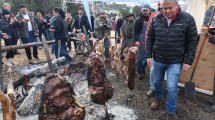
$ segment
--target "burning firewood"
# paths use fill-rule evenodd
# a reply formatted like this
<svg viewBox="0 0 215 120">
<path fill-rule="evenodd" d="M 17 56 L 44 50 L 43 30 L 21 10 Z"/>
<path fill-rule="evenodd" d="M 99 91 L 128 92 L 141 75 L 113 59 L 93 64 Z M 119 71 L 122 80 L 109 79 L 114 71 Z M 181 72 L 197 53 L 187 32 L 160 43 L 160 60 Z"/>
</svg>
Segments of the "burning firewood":
<svg viewBox="0 0 215 120">
<path fill-rule="evenodd" d="M 99 56 L 95 54 L 91 54 L 89 59 L 88 62 L 89 65 L 88 70 L 87 76 L 88 82 L 88 86 L 90 94 L 90 95 L 92 102 L 96 103 L 97 104 L 104 105 L 105 107 L 106 118 L 107 117 L 108 117 L 107 105 L 106 107 L 105 102 L 112 98 L 114 91 L 111 84 L 110 83 L 107 79 L 106 76 L 106 70 L 104 64 Z"/>
<path fill-rule="evenodd" d="M 44 85 L 44 88 L 41 97 L 40 105 L 39 110 L 39 120 L 83 120 L 85 116 L 86 111 L 84 106 L 80 104 L 76 98 L 72 85 L 64 79 L 64 78 L 57 74 L 49 74 L 46 78 Z"/>
</svg>

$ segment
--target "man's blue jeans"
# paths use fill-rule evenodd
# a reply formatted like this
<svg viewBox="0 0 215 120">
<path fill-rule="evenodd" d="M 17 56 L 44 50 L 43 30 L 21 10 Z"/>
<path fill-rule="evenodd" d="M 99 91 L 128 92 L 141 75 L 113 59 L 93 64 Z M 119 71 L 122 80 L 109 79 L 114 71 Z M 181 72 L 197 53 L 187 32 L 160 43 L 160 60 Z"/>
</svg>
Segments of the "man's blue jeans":
<svg viewBox="0 0 215 120">
<path fill-rule="evenodd" d="M 171 64 L 163 64 L 154 60 L 154 66 L 155 84 L 155 95 L 158 100 L 161 100 L 163 96 L 163 82 L 165 74 L 165 70 L 167 73 L 167 93 L 166 112 L 170 114 L 175 115 L 176 109 L 177 100 L 178 92 L 178 82 L 180 75 L 182 67 L 182 65 L 181 63 Z"/>
<path fill-rule="evenodd" d="M 150 69 L 150 90 L 156 91 L 155 90 L 155 80 L 154 76 L 155 78 L 154 71 L 154 62 L 153 60 L 152 65 Z"/>
<path fill-rule="evenodd" d="M 145 69 L 145 68 L 147 65 L 146 60 L 145 49 L 144 38 L 144 34 L 140 34 L 139 39 L 138 37 L 140 44 L 140 46 L 137 53 L 137 70 L 138 74 L 142 75 L 144 73 Z"/>
</svg>

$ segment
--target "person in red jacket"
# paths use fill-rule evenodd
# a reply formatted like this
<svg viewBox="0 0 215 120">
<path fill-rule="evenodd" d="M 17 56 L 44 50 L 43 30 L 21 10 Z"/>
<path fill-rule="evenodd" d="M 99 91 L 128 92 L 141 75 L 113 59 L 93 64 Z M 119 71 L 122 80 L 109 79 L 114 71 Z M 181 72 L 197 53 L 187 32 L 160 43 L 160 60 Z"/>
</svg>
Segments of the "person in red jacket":
<svg viewBox="0 0 215 120">
<path fill-rule="evenodd" d="M 150 83 L 150 90 L 145 94 L 149 97 L 150 97 L 154 95 L 155 87 L 154 83 L 155 85 L 154 77 L 154 65 L 152 65 L 150 69 L 150 81 L 149 79 Z M 160 0 L 158 0 L 157 5 L 158 3 L 158 11 L 152 14 L 151 15 L 149 18 L 148 22 L 148 26 L 149 26 L 152 19 L 152 18 L 161 12 L 162 12 L 162 6 L 161 8 Z M 145 43 L 147 39 L 148 28 L 147 27 L 145 34 Z"/>
</svg>

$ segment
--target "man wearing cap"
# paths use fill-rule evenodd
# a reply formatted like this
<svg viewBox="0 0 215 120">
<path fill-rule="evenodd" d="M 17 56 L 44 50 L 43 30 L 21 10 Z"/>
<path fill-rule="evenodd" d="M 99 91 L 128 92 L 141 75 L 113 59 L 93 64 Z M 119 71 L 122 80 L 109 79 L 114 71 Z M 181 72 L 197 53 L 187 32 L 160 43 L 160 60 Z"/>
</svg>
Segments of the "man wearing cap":
<svg viewBox="0 0 215 120">
<path fill-rule="evenodd" d="M 178 91 L 178 82 L 180 74 L 182 69 L 186 71 L 190 68 L 194 60 L 197 46 L 198 42 L 198 38 L 196 24 L 194 18 L 189 14 L 178 9 L 177 0 L 161 0 L 162 12 L 154 16 L 151 21 L 148 31 L 146 45 L 146 52 L 147 62 L 150 67 L 152 64 L 152 56 L 154 61 L 154 68 L 155 90 L 155 94 L 156 100 L 152 102 L 150 108 L 154 109 L 154 110 L 158 109 L 161 104 L 162 99 L 163 95 L 163 83 L 165 72 L 167 72 L 167 90 L 166 109 L 167 115 L 166 120 L 175 120 Z"/>
<path fill-rule="evenodd" d="M 145 39 L 144 40 L 145 36 L 145 32 L 146 30 L 149 17 L 149 12 L 150 6 L 149 4 L 145 4 L 143 7 L 143 12 L 136 21 L 134 27 L 134 39 L 139 42 L 137 42 L 137 45 L 139 45 L 139 48 L 137 58 L 137 66 L 138 78 L 141 79 L 142 79 L 144 74 L 145 74 L 145 68 L 147 64 L 146 63 L 145 50 L 144 46 L 145 48 L 145 41 L 144 43 Z"/>
<path fill-rule="evenodd" d="M 123 56 L 123 52 L 126 47 L 131 47 L 133 42 L 134 42 L 134 29 L 133 31 L 134 27 L 135 15 L 131 13 L 126 16 L 126 20 L 124 21 L 122 26 L 121 29 L 121 37 L 124 38 L 122 42 L 121 51 L 121 59 L 124 59 L 125 56 Z"/>
<path fill-rule="evenodd" d="M 106 13 L 107 12 L 102 11 L 101 13 L 100 11 L 100 15 L 99 17 L 95 19 L 94 24 L 94 28 L 97 33 L 99 41 L 100 40 L 101 40 L 105 37 L 104 42 L 105 52 L 106 62 L 109 62 L 110 60 L 110 52 L 109 54 L 110 40 L 109 41 L 110 36 L 112 27 L 112 23 L 111 19 L 109 19 Z M 106 35 L 106 37 L 104 36 Z"/>
<path fill-rule="evenodd" d="M 87 16 L 86 17 L 83 13 L 83 9 L 84 8 L 80 7 L 78 9 L 78 14 L 75 18 L 74 26 L 76 30 L 77 33 L 81 33 L 80 32 L 84 33 L 83 27 L 85 27 L 86 31 L 90 30 L 90 26 L 89 23 Z"/>
</svg>

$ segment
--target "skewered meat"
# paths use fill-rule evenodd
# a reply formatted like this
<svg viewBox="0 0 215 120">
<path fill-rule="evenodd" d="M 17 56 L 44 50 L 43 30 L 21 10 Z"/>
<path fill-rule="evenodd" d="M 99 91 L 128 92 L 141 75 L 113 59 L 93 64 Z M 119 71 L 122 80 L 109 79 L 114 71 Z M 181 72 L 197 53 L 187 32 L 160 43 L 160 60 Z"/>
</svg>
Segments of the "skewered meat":
<svg viewBox="0 0 215 120">
<path fill-rule="evenodd" d="M 91 55 L 91 57 L 88 62 L 89 62 L 88 73 L 87 78 L 88 80 L 88 84 L 91 98 L 94 103 L 100 104 L 104 105 L 106 101 L 112 98 L 114 90 L 113 90 L 112 86 L 108 80 L 107 81 L 106 74 L 106 70 L 104 64 L 101 59 L 100 56 L 96 55 Z"/>
<path fill-rule="evenodd" d="M 85 110 L 84 106 L 79 103 L 76 98 L 73 88 L 70 83 L 67 82 L 64 78 L 59 75 L 55 74 L 49 74 L 46 78 L 44 88 L 41 97 L 40 105 L 39 110 L 39 120 L 83 120 L 85 116 Z"/>
<path fill-rule="evenodd" d="M 128 87 L 130 90 L 134 90 L 135 86 L 135 82 L 136 70 L 136 63 L 135 65 L 136 61 L 136 57 L 137 47 L 131 47 L 129 52 L 128 65 Z"/>
<path fill-rule="evenodd" d="M 119 73 L 121 73 L 121 69 L 122 65 L 120 58 L 120 49 L 122 48 L 118 47 L 115 51 L 114 48 L 114 46 L 112 46 L 111 51 L 111 67 L 114 69 Z"/>
<path fill-rule="evenodd" d="M 125 60 L 125 67 L 124 65 L 123 70 L 126 80 L 126 84 L 127 82 L 128 87 L 130 90 L 134 90 L 135 86 L 135 82 L 136 68 L 136 53 L 138 48 L 136 47 L 132 47 L 129 49 L 130 48 L 125 48 L 125 51 L 124 49 L 123 54 L 125 57 L 124 62 Z"/>
</svg>

